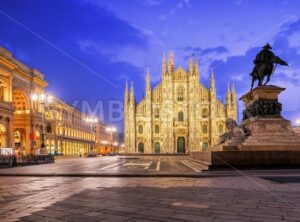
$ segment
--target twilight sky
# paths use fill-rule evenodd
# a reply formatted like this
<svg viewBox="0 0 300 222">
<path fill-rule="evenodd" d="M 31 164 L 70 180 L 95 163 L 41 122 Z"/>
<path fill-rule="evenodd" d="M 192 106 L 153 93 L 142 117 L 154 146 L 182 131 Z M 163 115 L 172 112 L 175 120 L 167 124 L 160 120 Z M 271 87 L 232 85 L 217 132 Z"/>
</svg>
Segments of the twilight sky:
<svg viewBox="0 0 300 222">
<path fill-rule="evenodd" d="M 270 43 L 278 56 L 289 62 L 290 66 L 278 68 L 271 83 L 288 89 L 279 97 L 283 105 L 283 115 L 294 122 L 300 114 L 300 1 L 295 0 L 142 0 L 48 0 L 0 0 L 0 45 L 13 52 L 14 56 L 24 63 L 41 71 L 49 83 L 48 91 L 81 109 L 98 112 L 103 102 L 104 111 L 100 115 L 105 121 L 109 120 L 108 111 L 108 101 L 123 101 L 125 81 L 134 81 L 136 98 L 138 102 L 144 95 L 146 66 L 150 66 L 151 80 L 154 87 L 160 79 L 162 54 L 173 50 L 175 55 L 175 66 L 187 67 L 189 55 L 197 56 L 199 63 L 200 77 L 203 84 L 208 86 L 210 70 L 214 68 L 218 98 L 224 99 L 228 83 L 234 83 L 239 97 L 250 88 L 250 73 L 255 55 L 266 42 Z M 115 125 L 122 129 L 122 121 L 110 121 Z M 241 102 L 238 109 L 242 110 Z"/>
</svg>

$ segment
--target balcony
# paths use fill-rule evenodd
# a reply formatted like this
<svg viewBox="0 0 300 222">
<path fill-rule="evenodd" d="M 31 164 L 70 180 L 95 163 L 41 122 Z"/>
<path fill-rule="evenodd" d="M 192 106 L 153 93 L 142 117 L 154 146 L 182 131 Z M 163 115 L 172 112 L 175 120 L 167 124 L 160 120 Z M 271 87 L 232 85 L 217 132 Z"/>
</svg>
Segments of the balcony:
<svg viewBox="0 0 300 222">
<path fill-rule="evenodd" d="M 187 128 L 188 126 L 188 122 L 186 121 L 175 121 L 174 123 L 174 127 L 183 128 Z"/>
</svg>

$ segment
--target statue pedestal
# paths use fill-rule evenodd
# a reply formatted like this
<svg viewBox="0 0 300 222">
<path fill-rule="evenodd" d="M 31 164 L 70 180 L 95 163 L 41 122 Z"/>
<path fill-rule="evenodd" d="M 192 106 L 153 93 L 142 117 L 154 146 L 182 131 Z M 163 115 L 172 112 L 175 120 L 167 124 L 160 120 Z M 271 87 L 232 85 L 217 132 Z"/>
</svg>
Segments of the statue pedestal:
<svg viewBox="0 0 300 222">
<path fill-rule="evenodd" d="M 243 113 L 243 121 L 240 127 L 235 127 L 233 131 L 233 136 L 224 143 L 212 147 L 208 153 L 191 153 L 191 157 L 209 164 L 211 168 L 217 167 L 240 166 L 264 166 L 300 166 L 300 135 L 294 132 L 291 125 L 291 122 L 281 117 L 282 106 L 278 101 L 278 95 L 286 89 L 271 85 L 269 86 L 261 86 L 257 87 L 240 98 L 244 102 L 245 106 Z M 243 134 L 242 129 L 246 129 L 250 131 L 249 135 Z"/>
<path fill-rule="evenodd" d="M 291 151 L 300 150 L 300 136 L 295 133 L 292 129 L 291 122 L 282 118 L 281 115 L 282 105 L 278 101 L 278 95 L 286 89 L 271 85 L 269 86 L 261 86 L 257 87 L 240 98 L 245 104 L 245 108 L 243 112 L 243 119 L 242 126 L 250 130 L 251 134 L 240 144 L 238 144 L 238 150 L 267 150 L 278 151 L 280 150 L 285 151 L 289 150 Z"/>
</svg>

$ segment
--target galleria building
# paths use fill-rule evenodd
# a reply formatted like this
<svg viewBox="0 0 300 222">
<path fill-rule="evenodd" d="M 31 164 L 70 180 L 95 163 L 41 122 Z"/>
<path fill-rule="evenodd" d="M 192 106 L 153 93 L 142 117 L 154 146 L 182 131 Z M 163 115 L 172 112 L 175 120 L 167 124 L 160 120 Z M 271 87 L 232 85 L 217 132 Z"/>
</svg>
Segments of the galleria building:
<svg viewBox="0 0 300 222">
<path fill-rule="evenodd" d="M 106 153 L 110 147 L 103 147 L 100 143 L 100 139 L 110 140 L 110 135 L 103 131 L 104 123 L 101 122 L 94 125 L 92 130 L 90 124 L 85 121 L 87 117 L 84 113 L 67 104 L 58 98 L 54 98 L 52 103 L 42 105 L 40 100 L 33 100 L 31 95 L 47 95 L 46 88 L 48 84 L 45 80 L 43 74 L 37 70 L 29 67 L 16 59 L 10 52 L 5 49 L 0 47 L 0 147 L 10 147 L 15 148 L 16 154 L 25 155 L 32 154 L 41 147 L 43 130 L 45 133 L 45 145 L 49 153 L 60 155 L 83 155 L 88 153 L 92 150 L 98 155 L 104 148 Z M 45 121 L 42 120 L 44 115 Z"/>
<path fill-rule="evenodd" d="M 229 85 L 226 97 L 226 105 L 217 99 L 216 92 L 214 74 L 211 74 L 210 85 L 209 89 L 203 86 L 200 82 L 198 64 L 197 59 L 193 62 L 190 58 L 188 71 L 181 67 L 174 69 L 173 53 L 171 52 L 168 59 L 168 66 L 164 57 L 162 64 L 162 81 L 152 90 L 150 86 L 150 73 L 147 69 L 145 96 L 139 103 L 135 102 L 134 90 L 132 82 L 130 92 L 126 83 L 124 103 L 124 136 L 126 153 L 165 153 L 174 154 L 187 153 L 190 151 L 196 151 L 205 150 L 219 141 L 219 136 L 225 132 L 225 119 L 230 118 L 237 119 L 237 111 L 236 94 L 233 86 L 230 92 Z"/>
</svg>

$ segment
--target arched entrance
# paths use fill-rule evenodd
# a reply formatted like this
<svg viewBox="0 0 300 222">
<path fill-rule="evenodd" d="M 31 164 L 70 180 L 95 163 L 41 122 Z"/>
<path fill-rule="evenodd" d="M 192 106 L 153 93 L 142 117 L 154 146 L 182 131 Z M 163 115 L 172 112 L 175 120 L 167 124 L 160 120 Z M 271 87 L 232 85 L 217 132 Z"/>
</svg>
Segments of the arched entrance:
<svg viewBox="0 0 300 222">
<path fill-rule="evenodd" d="M 185 138 L 183 137 L 178 137 L 177 142 L 177 152 L 178 154 L 182 154 L 185 153 Z"/>
<path fill-rule="evenodd" d="M 157 154 L 161 153 L 160 152 L 160 143 L 156 142 L 154 144 L 154 152 Z"/>
<path fill-rule="evenodd" d="M 202 147 L 202 151 L 206 151 L 208 148 L 208 142 L 203 142 Z"/>
<path fill-rule="evenodd" d="M 6 129 L 4 125 L 0 124 L 0 147 L 5 147 L 7 146 L 6 141 L 7 143 L 7 133 Z"/>
<path fill-rule="evenodd" d="M 142 142 L 141 141 L 138 145 L 138 152 L 140 153 L 144 153 L 144 143 Z"/>
<path fill-rule="evenodd" d="M 14 130 L 14 141 L 15 147 L 16 149 L 23 148 L 25 146 L 25 142 L 23 137 L 24 133 L 20 130 L 16 130 L 15 132 Z"/>
<path fill-rule="evenodd" d="M 30 133 L 30 128 L 29 130 L 28 125 L 30 121 L 30 113 L 29 100 L 24 91 L 19 89 L 17 89 L 13 91 L 12 96 L 12 101 L 14 109 L 15 109 L 13 122 L 14 134 L 14 140 L 15 148 L 24 154 L 24 152 L 26 153 L 30 153 L 30 146 L 31 146 L 29 137 Z"/>
</svg>

